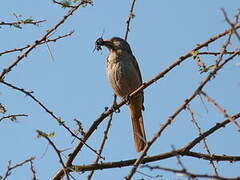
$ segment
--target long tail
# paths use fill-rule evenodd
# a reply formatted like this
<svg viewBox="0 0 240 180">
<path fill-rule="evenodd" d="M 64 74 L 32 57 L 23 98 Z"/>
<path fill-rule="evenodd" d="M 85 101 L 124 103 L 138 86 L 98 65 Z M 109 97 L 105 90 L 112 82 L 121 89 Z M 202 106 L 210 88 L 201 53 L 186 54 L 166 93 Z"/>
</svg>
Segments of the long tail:
<svg viewBox="0 0 240 180">
<path fill-rule="evenodd" d="M 144 128 L 144 124 L 142 114 L 142 102 L 140 102 L 136 99 L 131 101 L 134 101 L 130 103 L 129 106 L 130 113 L 132 121 L 133 133 L 134 138 L 135 146 L 136 151 L 138 152 L 142 151 L 146 143 L 146 137 Z"/>
</svg>

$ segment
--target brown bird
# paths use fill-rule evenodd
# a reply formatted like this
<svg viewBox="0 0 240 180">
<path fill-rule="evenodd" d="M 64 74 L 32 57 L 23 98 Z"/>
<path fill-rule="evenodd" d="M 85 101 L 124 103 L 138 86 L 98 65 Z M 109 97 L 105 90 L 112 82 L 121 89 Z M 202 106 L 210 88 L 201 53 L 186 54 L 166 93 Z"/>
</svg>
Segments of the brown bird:
<svg viewBox="0 0 240 180">
<path fill-rule="evenodd" d="M 118 37 L 114 37 L 108 40 L 104 40 L 100 37 L 96 42 L 96 46 L 97 50 L 100 50 L 102 45 L 103 46 L 107 47 L 109 51 L 108 57 L 106 61 L 106 70 L 108 79 L 111 86 L 113 90 L 116 95 L 122 98 L 126 97 L 140 86 L 142 85 L 142 79 L 139 67 L 137 62 L 134 56 L 128 43 L 123 39 Z M 139 95 L 130 100 L 129 105 L 130 114 L 132 121 L 133 133 L 135 144 L 136 151 L 138 152 L 142 151 L 145 145 L 146 141 L 146 137 L 144 128 L 144 124 L 142 114 L 142 110 L 144 110 L 143 102 L 144 100 L 144 95 L 142 91 Z"/>
</svg>

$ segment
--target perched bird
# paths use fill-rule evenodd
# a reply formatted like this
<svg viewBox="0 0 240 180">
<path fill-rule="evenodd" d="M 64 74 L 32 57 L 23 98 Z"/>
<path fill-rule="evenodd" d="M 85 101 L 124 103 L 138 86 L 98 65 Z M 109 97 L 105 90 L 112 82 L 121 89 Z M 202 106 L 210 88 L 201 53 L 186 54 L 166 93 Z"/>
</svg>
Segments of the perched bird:
<svg viewBox="0 0 240 180">
<path fill-rule="evenodd" d="M 108 40 L 104 40 L 100 37 L 96 42 L 96 49 L 99 50 L 101 49 L 101 45 L 107 47 L 109 51 L 108 57 L 106 61 L 106 69 L 108 80 L 115 94 L 123 98 L 127 97 L 131 93 L 135 90 L 142 85 L 142 79 L 139 67 L 137 62 L 134 56 L 128 43 L 123 39 L 118 37 L 114 37 Z M 129 105 L 130 114 L 132 121 L 133 133 L 135 144 L 136 151 L 138 152 L 142 151 L 145 145 L 146 141 L 146 137 L 144 128 L 144 124 L 142 114 L 142 110 L 144 110 L 143 102 L 144 100 L 144 95 L 142 91 L 140 94 L 130 100 Z"/>
</svg>

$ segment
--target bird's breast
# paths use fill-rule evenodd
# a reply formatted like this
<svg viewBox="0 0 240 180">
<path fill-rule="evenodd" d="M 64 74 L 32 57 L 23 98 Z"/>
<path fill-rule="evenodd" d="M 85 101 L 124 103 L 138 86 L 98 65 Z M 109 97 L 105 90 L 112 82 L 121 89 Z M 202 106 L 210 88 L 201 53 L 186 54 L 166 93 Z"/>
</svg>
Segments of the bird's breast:
<svg viewBox="0 0 240 180">
<path fill-rule="evenodd" d="M 127 96 L 129 94 L 139 87 L 141 85 L 141 81 L 136 69 L 135 68 L 131 62 L 127 59 L 110 59 L 108 58 L 106 65 L 107 76 L 110 84 L 115 93 L 116 94 L 121 97 Z"/>
</svg>

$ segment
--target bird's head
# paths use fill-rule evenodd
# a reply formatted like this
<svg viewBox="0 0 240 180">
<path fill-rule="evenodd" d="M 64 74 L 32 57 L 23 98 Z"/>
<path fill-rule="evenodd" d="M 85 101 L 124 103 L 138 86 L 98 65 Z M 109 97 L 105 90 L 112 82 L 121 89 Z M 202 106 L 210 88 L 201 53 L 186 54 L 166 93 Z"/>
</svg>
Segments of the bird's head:
<svg viewBox="0 0 240 180">
<path fill-rule="evenodd" d="M 132 53 L 131 49 L 128 43 L 128 42 L 121 38 L 117 37 L 114 37 L 108 40 L 103 40 L 102 38 L 98 38 L 96 41 L 96 49 L 99 50 L 101 49 L 101 46 L 104 46 L 108 48 L 110 52 L 111 51 L 122 50 L 126 51 L 130 53 Z"/>
</svg>

